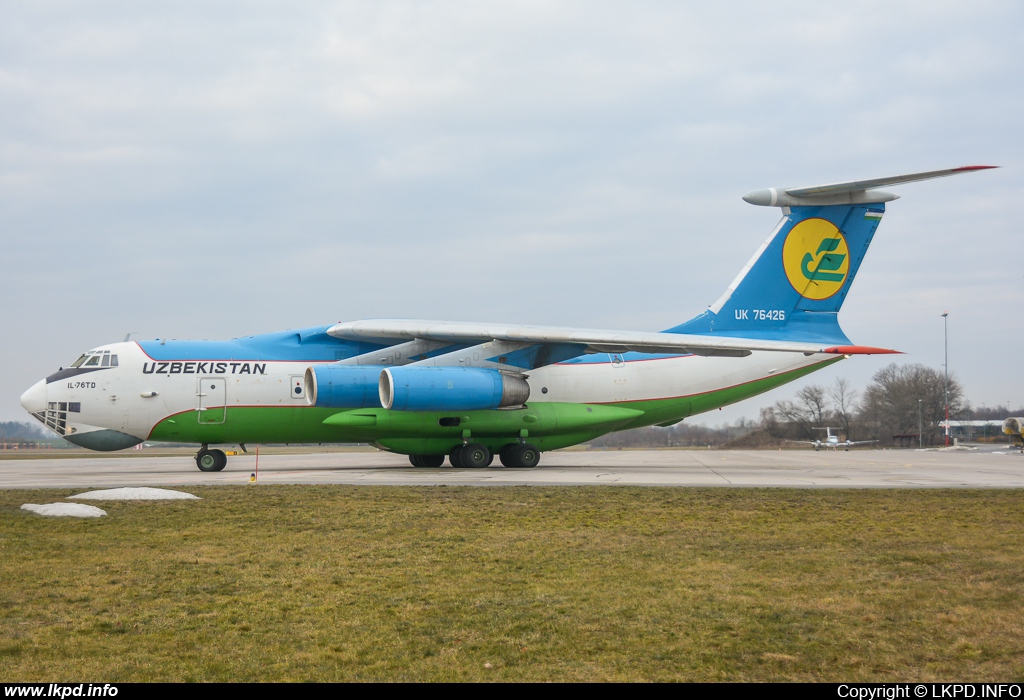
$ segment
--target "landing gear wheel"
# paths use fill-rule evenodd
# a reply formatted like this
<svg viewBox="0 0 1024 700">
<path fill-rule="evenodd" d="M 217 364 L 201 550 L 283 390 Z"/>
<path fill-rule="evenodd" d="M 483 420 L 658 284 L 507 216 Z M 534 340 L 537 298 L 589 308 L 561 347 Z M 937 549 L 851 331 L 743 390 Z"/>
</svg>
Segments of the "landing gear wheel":
<svg viewBox="0 0 1024 700">
<path fill-rule="evenodd" d="M 452 449 L 449 454 L 449 462 L 451 466 L 457 468 L 461 468 L 462 466 L 460 459 L 460 455 L 462 450 L 463 445 L 458 445 Z"/>
<path fill-rule="evenodd" d="M 414 467 L 425 468 L 436 468 L 441 466 L 444 461 L 444 455 L 410 455 L 409 458 L 411 463 Z"/>
<path fill-rule="evenodd" d="M 539 462 L 540 452 L 535 446 L 528 444 L 513 443 L 505 446 L 500 453 L 500 459 L 503 465 L 509 468 L 531 468 L 536 467 Z"/>
<path fill-rule="evenodd" d="M 207 449 L 201 449 L 196 455 L 195 460 L 200 471 L 207 472 L 218 472 L 224 469 L 226 465 L 227 458 L 224 452 L 218 449 L 209 450 Z"/>
<path fill-rule="evenodd" d="M 483 468 L 489 465 L 492 458 L 491 454 L 487 447 L 478 443 L 473 443 L 462 446 L 459 456 L 460 465 L 464 468 Z"/>
</svg>

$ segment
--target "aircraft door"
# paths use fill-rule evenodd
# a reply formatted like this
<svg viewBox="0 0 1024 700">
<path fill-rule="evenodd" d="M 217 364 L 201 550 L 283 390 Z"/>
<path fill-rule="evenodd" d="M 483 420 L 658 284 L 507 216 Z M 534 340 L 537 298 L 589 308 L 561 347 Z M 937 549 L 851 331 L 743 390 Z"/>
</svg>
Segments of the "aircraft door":
<svg viewBox="0 0 1024 700">
<path fill-rule="evenodd" d="M 197 394 L 198 404 L 197 409 L 199 424 L 221 424 L 225 422 L 226 412 L 226 378 L 208 377 L 198 380 L 198 389 Z"/>
<path fill-rule="evenodd" d="M 613 400 L 618 401 L 623 401 L 628 400 L 627 377 L 625 372 L 613 373 L 612 379 L 613 381 Z M 617 353 L 613 353 L 608 356 L 613 369 L 622 369 L 627 366 L 623 354 Z"/>
</svg>

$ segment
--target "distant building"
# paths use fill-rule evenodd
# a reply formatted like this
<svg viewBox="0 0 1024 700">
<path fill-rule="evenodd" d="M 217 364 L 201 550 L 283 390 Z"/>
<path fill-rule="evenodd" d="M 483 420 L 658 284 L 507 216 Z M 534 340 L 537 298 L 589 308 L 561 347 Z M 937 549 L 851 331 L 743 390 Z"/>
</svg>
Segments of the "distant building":
<svg viewBox="0 0 1024 700">
<path fill-rule="evenodd" d="M 1003 436 L 1003 426 L 1004 422 L 1001 418 L 991 420 L 948 420 L 950 437 L 968 441 L 980 439 L 987 440 Z M 945 433 L 947 421 L 941 421 L 937 424 Z"/>
</svg>

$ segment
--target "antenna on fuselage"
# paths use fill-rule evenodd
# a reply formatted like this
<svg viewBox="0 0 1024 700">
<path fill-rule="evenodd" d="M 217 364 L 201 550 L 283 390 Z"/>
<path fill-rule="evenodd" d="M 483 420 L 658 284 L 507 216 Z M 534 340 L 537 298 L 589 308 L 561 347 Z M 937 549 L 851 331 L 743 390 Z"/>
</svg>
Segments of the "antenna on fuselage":
<svg viewBox="0 0 1024 700">
<path fill-rule="evenodd" d="M 133 331 L 127 333 L 122 342 L 129 342 L 131 335 L 137 332 L 138 331 Z"/>
</svg>

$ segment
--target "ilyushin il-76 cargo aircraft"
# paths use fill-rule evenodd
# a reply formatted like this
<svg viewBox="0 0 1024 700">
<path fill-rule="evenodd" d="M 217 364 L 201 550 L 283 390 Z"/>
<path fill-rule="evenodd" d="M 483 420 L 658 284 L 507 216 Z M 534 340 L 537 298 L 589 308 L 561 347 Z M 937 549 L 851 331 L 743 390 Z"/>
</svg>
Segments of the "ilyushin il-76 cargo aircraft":
<svg viewBox="0 0 1024 700">
<path fill-rule="evenodd" d="M 892 194 L 878 188 L 994 167 L 971 166 L 820 186 L 760 190 L 743 197 L 750 204 L 781 208 L 782 220 L 718 300 L 697 317 L 659 333 L 519 325 L 413 320 L 362 320 L 221 341 L 150 340 L 100 346 L 32 386 L 20 398 L 25 410 L 70 442 L 94 450 L 121 450 L 148 440 L 198 444 L 196 461 L 200 471 L 222 471 L 227 461 L 224 451 L 210 446 L 253 443 L 365 443 L 408 456 L 413 467 L 440 467 L 446 459 L 460 469 L 486 467 L 497 454 L 505 467 L 536 467 L 542 452 L 578 444 L 609 432 L 653 425 L 662 426 L 757 395 L 853 355 L 895 352 L 851 343 L 836 319 Z"/>
</svg>

